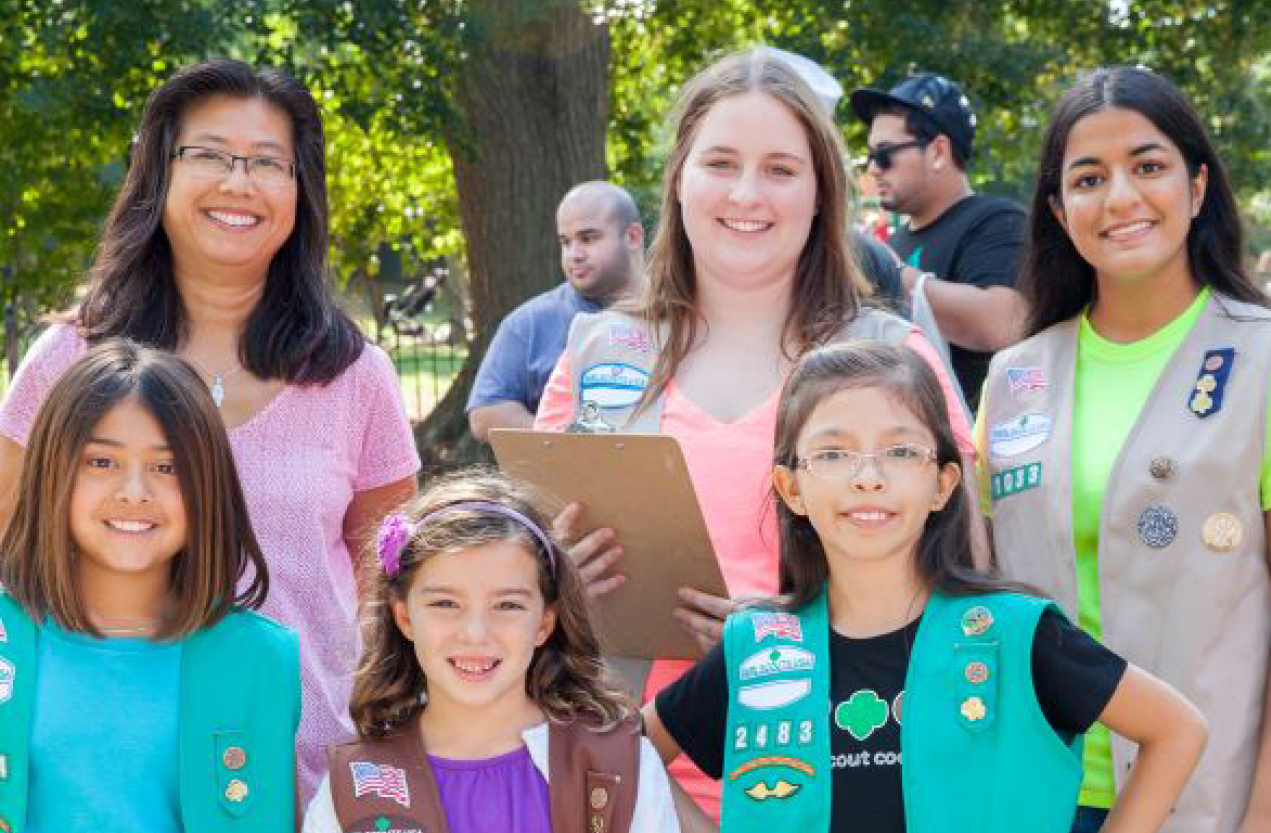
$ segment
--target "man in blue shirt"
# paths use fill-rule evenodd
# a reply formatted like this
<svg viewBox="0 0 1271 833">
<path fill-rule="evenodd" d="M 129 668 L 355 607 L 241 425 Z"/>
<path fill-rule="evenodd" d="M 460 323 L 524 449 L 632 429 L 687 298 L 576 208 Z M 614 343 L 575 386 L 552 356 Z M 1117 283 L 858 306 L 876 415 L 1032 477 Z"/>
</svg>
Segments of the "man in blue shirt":
<svg viewBox="0 0 1271 833">
<path fill-rule="evenodd" d="M 486 440 L 492 428 L 531 428 L 543 389 L 565 345 L 571 321 L 576 313 L 598 311 L 633 290 L 643 278 L 644 234 L 636 205 L 626 190 L 602 180 L 575 185 L 559 203 L 556 219 L 565 283 L 522 304 L 501 322 L 478 371 L 467 405 L 470 429 L 477 439 Z"/>
</svg>

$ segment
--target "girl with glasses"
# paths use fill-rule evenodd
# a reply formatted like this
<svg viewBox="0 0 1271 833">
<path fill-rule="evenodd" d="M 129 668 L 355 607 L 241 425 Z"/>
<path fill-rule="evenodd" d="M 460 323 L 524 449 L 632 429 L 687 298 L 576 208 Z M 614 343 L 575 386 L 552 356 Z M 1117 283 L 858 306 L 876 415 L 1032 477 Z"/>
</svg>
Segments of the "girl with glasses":
<svg viewBox="0 0 1271 833">
<path fill-rule="evenodd" d="M 933 833 L 954 830 L 1066 833 L 1072 823 L 1081 776 L 1081 735 L 1098 720 L 1139 746 L 1123 807 L 1105 831 L 1154 831 L 1164 821 L 1205 744 L 1205 720 L 1173 689 L 1104 648 L 1070 624 L 1053 603 L 975 571 L 959 458 L 940 384 L 925 361 L 908 348 L 853 341 L 816 349 L 799 360 L 781 394 L 773 469 L 781 547 L 781 597 L 731 615 L 721 644 L 645 709 L 646 731 L 666 761 L 685 751 L 703 770 L 724 783 L 722 830 L 726 833 L 850 833 Z"/>
</svg>

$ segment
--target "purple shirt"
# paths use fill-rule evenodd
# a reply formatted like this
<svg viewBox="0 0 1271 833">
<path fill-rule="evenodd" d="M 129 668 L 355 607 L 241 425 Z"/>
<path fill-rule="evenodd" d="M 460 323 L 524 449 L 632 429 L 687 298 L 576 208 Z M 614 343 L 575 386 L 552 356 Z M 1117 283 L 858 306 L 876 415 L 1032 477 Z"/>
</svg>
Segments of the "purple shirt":
<svg viewBox="0 0 1271 833">
<path fill-rule="evenodd" d="M 467 403 L 467 410 L 508 401 L 518 401 L 532 413 L 536 412 L 543 389 L 565 347 L 571 322 L 578 312 L 597 312 L 603 306 L 585 299 L 567 282 L 536 296 L 515 309 L 501 322 L 481 364 Z"/>
<path fill-rule="evenodd" d="M 522 747 L 512 752 L 482 760 L 451 760 L 428 755 L 433 769 L 450 833 L 552 833 L 548 784 L 535 766 L 527 748 Z"/>
</svg>

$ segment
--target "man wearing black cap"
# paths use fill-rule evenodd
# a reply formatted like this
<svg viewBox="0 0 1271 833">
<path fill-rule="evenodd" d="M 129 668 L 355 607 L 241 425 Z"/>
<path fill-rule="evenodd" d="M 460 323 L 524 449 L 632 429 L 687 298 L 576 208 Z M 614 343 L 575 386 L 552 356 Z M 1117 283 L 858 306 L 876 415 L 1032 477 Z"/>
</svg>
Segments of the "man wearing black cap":
<svg viewBox="0 0 1271 833">
<path fill-rule="evenodd" d="M 976 119 L 969 100 L 955 84 L 940 75 L 924 74 L 908 77 L 888 92 L 861 88 L 851 95 L 852 110 L 869 126 L 868 172 L 876 179 L 881 207 L 908 215 L 908 223 L 891 239 L 892 246 L 905 265 L 901 274 L 907 291 L 925 293 L 943 337 L 949 341 L 953 367 L 970 408 L 975 409 L 992 352 L 1019 339 L 1026 311 L 1022 297 L 1013 289 L 1024 241 L 1026 222 L 1025 209 L 1010 200 L 973 194 L 964 169 L 973 149 Z"/>
</svg>

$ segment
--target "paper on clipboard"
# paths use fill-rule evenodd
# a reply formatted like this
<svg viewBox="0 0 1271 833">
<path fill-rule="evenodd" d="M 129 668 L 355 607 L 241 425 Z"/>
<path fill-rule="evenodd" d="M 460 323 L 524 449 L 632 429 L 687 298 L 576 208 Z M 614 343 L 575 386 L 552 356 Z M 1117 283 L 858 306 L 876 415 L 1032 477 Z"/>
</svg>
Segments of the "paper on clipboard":
<svg viewBox="0 0 1271 833">
<path fill-rule="evenodd" d="M 702 654 L 694 639 L 671 615 L 679 603 L 677 588 L 688 586 L 720 597 L 728 595 L 679 444 L 673 437 L 662 435 L 612 434 L 567 434 L 511 430 L 492 430 L 490 441 L 500 468 L 509 475 L 525 480 L 564 502 L 577 501 L 584 505 L 579 529 L 613 528 L 625 552 L 617 568 L 628 578 L 622 586 L 594 601 L 593 618 L 605 653 L 618 657 L 697 659 Z"/>
</svg>

